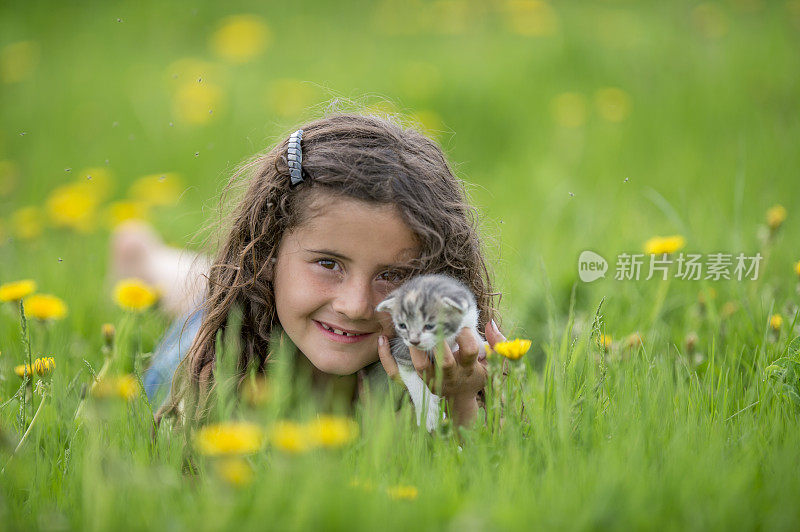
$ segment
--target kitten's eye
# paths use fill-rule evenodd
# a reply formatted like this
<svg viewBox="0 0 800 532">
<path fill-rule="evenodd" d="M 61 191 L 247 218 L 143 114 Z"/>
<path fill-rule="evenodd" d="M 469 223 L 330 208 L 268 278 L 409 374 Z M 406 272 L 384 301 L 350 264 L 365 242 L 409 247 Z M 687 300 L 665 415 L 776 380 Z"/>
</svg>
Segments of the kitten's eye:
<svg viewBox="0 0 800 532">
<path fill-rule="evenodd" d="M 404 323 L 400 323 L 399 325 L 398 323 L 398 328 L 401 328 L 399 329 L 405 330 L 406 328 L 406 324 Z"/>
<path fill-rule="evenodd" d="M 434 329 L 435 328 L 435 324 L 426 324 L 423 328 L 424 331 L 430 331 Z"/>
</svg>

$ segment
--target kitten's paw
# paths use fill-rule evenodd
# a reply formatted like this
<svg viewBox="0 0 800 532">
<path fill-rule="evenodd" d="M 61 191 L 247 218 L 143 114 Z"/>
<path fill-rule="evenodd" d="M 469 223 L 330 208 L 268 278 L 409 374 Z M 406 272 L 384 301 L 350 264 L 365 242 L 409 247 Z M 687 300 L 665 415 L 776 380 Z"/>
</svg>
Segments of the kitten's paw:
<svg viewBox="0 0 800 532">
<path fill-rule="evenodd" d="M 437 396 L 431 396 L 429 399 L 426 420 L 426 429 L 431 432 L 437 429 L 441 419 L 440 398 Z"/>
</svg>

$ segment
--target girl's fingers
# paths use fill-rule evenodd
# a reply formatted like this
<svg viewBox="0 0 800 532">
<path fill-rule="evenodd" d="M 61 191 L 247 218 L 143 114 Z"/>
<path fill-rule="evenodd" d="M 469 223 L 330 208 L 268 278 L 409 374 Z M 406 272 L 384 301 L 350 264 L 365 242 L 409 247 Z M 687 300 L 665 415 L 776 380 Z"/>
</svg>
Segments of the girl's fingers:
<svg viewBox="0 0 800 532">
<path fill-rule="evenodd" d="M 409 349 L 414 367 L 421 378 L 425 381 L 429 388 L 433 387 L 435 383 L 435 371 L 427 352 L 410 346 Z"/>
<path fill-rule="evenodd" d="M 451 349 L 446 341 L 442 341 L 442 357 L 441 366 L 443 371 L 445 375 L 451 373 L 456 364 L 456 359 Z"/>
<path fill-rule="evenodd" d="M 395 380 L 399 380 L 398 367 L 396 362 L 391 354 L 391 349 L 388 340 L 385 336 L 381 335 L 378 341 L 378 352 L 381 363 L 388 376 Z"/>
<path fill-rule="evenodd" d="M 506 337 L 501 334 L 494 321 L 492 320 L 486 324 L 485 331 L 485 336 L 488 343 L 493 348 L 496 343 L 506 341 Z"/>
<path fill-rule="evenodd" d="M 430 360 L 426 352 L 411 346 L 409 348 L 413 364 L 417 372 L 421 375 L 430 368 L 431 364 Z"/>
<path fill-rule="evenodd" d="M 479 345 L 477 339 L 470 328 L 464 327 L 455 339 L 458 345 L 458 351 L 459 355 L 458 360 L 460 365 L 464 367 L 471 367 L 475 362 L 478 356 L 479 350 Z"/>
</svg>

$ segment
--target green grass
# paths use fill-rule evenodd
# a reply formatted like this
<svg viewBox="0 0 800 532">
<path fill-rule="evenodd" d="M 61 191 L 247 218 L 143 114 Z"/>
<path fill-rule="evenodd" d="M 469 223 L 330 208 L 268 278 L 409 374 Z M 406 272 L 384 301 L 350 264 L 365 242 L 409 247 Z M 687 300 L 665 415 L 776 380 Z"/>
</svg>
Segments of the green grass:
<svg viewBox="0 0 800 532">
<path fill-rule="evenodd" d="M 32 354 L 52 354 L 57 362 L 51 393 L 22 447 L 10 458 L 26 428 L 18 418 L 20 381 L 12 371 L 25 357 L 16 307 L 0 304 L 0 468 L 0 522 L 10 529 L 275 528 L 388 529 L 534 529 L 797 529 L 800 497 L 797 381 L 789 360 L 768 371 L 800 333 L 797 323 L 797 275 L 800 154 L 797 150 L 800 17 L 796 3 L 730 1 L 706 4 L 606 2 L 589 5 L 558 3 L 551 34 L 536 37 L 514 34 L 498 4 L 419 2 L 406 10 L 393 2 L 304 6 L 239 2 L 190 6 L 179 3 L 18 4 L 0 6 L 0 47 L 26 39 L 38 43 L 39 58 L 29 77 L 17 83 L 0 83 L 0 157 L 19 168 L 17 178 L 0 177 L 0 283 L 28 277 L 69 304 L 69 316 L 47 327 L 31 322 Z M 197 231 L 215 219 L 215 198 L 236 164 L 284 136 L 339 96 L 369 104 L 386 98 L 402 113 L 435 112 L 439 139 L 482 211 L 487 247 L 501 288 L 503 328 L 508 335 L 534 338 L 517 388 L 507 392 L 503 430 L 494 427 L 498 410 L 489 408 L 489 423 L 465 434 L 461 451 L 451 435 L 431 437 L 415 431 L 406 406 L 399 421 L 381 401 L 358 409 L 361 436 L 349 447 L 291 456 L 271 448 L 248 459 L 256 473 L 252 485 L 238 490 L 220 481 L 208 460 L 196 460 L 197 474 L 186 470 L 183 436 L 163 426 L 153 439 L 149 406 L 141 399 L 129 404 L 88 402 L 83 423 L 73 422 L 83 389 L 103 364 L 101 323 L 117 324 L 119 352 L 130 352 L 133 339 L 149 354 L 169 322 L 158 310 L 135 322 L 112 304 L 107 274 L 108 232 L 103 223 L 87 234 L 51 227 L 32 241 L 16 238 L 11 217 L 21 206 L 43 206 L 50 192 L 88 167 L 108 166 L 115 186 L 104 203 L 125 198 L 129 186 L 143 174 L 179 172 L 186 188 L 177 206 L 153 211 L 151 220 L 170 243 L 197 248 Z M 768 254 L 757 281 L 614 281 L 612 261 L 617 254 L 639 252 L 645 239 L 658 235 L 683 234 L 690 253 Z M 268 23 L 273 41 L 257 60 L 240 66 L 214 56 L 207 42 L 223 16 L 258 12 Z M 173 110 L 175 61 L 189 56 L 210 62 L 202 75 L 222 91 L 211 119 L 200 126 L 179 121 Z M 286 372 L 277 373 L 278 388 L 295 397 L 256 409 L 221 400 L 223 417 L 245 418 L 267 426 L 277 418 L 310 419 L 316 406 Z M 621 123 L 604 120 L 595 102 L 596 91 L 617 86 L 630 97 L 630 113 Z M 607 278 L 587 285 L 577 280 L 576 257 L 589 248 L 612 262 Z M 555 97 L 578 92 L 586 103 L 585 118 L 578 127 L 559 126 L 553 112 Z M 787 222 L 769 241 L 758 238 L 767 208 L 778 202 L 788 208 Z M 275 100 L 275 79 L 307 81 L 307 96 L 286 90 Z M 393 500 L 385 489 L 397 485 L 415 486 L 416 500 Z M 610 353 L 602 353 L 595 341 L 600 330 L 615 338 Z M 644 337 L 642 349 L 625 349 L 625 338 L 636 330 Z M 769 315 L 785 318 L 779 334 L 768 330 Z M 691 332 L 699 338 L 691 351 L 686 341 Z"/>
</svg>

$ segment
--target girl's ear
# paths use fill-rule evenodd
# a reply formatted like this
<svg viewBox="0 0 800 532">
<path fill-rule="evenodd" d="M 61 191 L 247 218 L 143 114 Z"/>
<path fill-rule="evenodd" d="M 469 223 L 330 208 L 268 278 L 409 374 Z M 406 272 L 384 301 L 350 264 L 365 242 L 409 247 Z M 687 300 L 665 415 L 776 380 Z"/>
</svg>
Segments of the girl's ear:
<svg viewBox="0 0 800 532">
<path fill-rule="evenodd" d="M 381 312 L 391 312 L 394 307 L 395 303 L 395 297 L 390 296 L 377 305 L 376 311 Z"/>
<path fill-rule="evenodd" d="M 442 301 L 446 306 L 451 308 L 459 312 L 463 312 L 467 310 L 467 306 L 465 302 L 448 297 L 443 297 Z"/>
<path fill-rule="evenodd" d="M 272 283 L 274 279 L 275 268 L 277 261 L 277 259 L 273 257 L 273 258 L 269 259 L 269 263 L 267 268 L 266 271 L 266 277 L 269 282 Z"/>
</svg>

